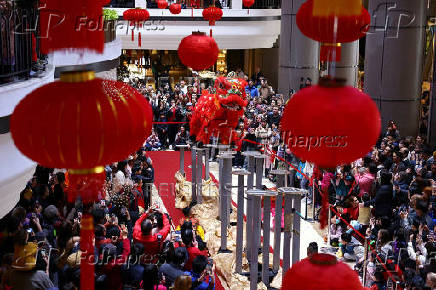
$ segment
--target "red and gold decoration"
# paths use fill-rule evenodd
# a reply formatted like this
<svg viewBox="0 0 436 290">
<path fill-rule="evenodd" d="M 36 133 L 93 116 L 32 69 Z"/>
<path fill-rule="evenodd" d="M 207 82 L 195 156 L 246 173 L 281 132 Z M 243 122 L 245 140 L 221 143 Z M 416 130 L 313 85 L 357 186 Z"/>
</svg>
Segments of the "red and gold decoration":
<svg viewBox="0 0 436 290">
<path fill-rule="evenodd" d="M 150 16 L 149 12 L 145 9 L 140 8 L 136 8 L 132 9 L 129 9 L 123 12 L 123 19 L 129 21 L 131 27 L 132 26 L 133 26 L 132 31 L 132 41 L 134 41 L 134 30 L 136 27 L 141 28 L 144 22 L 148 20 Z M 138 46 L 141 47 L 142 39 L 141 33 L 139 30 L 138 37 Z"/>
<path fill-rule="evenodd" d="M 249 8 L 254 5 L 255 1 L 256 0 L 243 0 L 243 6 L 247 8 Z M 247 14 L 249 14 L 249 9 L 247 9 Z"/>
<path fill-rule="evenodd" d="M 171 13 L 171 14 L 175 14 L 176 15 L 181 13 L 181 4 L 175 3 L 174 3 L 170 5 L 169 9 Z"/>
<path fill-rule="evenodd" d="M 165 0 L 158 0 L 157 3 L 158 8 L 161 9 L 166 9 L 168 6 L 168 2 Z"/>
<path fill-rule="evenodd" d="M 213 6 L 212 6 L 205 9 L 204 9 L 202 14 L 204 19 L 208 21 L 210 26 L 214 26 L 216 21 L 220 20 L 222 18 L 223 14 L 222 8 L 221 10 L 220 8 Z"/>
<path fill-rule="evenodd" d="M 312 162 L 323 168 L 334 168 L 339 165 L 350 163 L 368 153 L 376 142 L 380 134 L 381 126 L 380 114 L 375 103 L 369 96 L 350 86 L 345 86 L 343 80 L 325 78 L 320 80 L 318 85 L 301 90 L 290 99 L 285 108 L 281 122 L 281 128 L 288 146 L 291 151 L 302 160 Z M 309 123 L 306 118 L 311 119 Z"/>
<path fill-rule="evenodd" d="M 132 152 L 140 148 L 150 130 L 152 118 L 150 105 L 139 92 L 123 83 L 95 78 L 94 72 L 88 71 L 62 72 L 60 80 L 38 88 L 28 95 L 16 106 L 10 121 L 11 133 L 17 148 L 26 156 L 45 167 L 54 168 L 68 168 L 69 184 L 67 192 L 69 202 L 74 202 L 79 196 L 86 208 L 99 199 L 104 198 L 103 186 L 105 181 L 104 165 L 124 159 Z M 82 282 L 86 289 L 94 289 L 94 280 L 93 267 L 82 261 Z M 87 229 L 90 223 L 84 214 L 82 221 L 82 237 L 87 253 L 91 253 L 85 244 L 93 241 L 93 229 Z M 84 254 L 85 259 L 90 258 Z"/>
<path fill-rule="evenodd" d="M 94 1 L 80 0 L 74 1 L 74 5 L 70 2 L 54 0 L 44 0 L 40 2 L 40 38 L 41 52 L 44 54 L 58 50 L 66 49 L 73 50 L 81 50 L 86 49 L 102 53 L 104 48 L 104 33 L 102 1 Z"/>
<path fill-rule="evenodd" d="M 218 45 L 212 37 L 208 36 L 202 32 L 193 32 L 192 35 L 183 38 L 178 48 L 178 55 L 181 61 L 185 66 L 190 67 L 195 71 L 199 71 L 204 70 L 214 65 L 218 57 L 219 51 Z"/>
<path fill-rule="evenodd" d="M 321 53 L 320 57 L 321 61 L 340 61 L 341 57 L 341 43 L 352 42 L 364 36 L 369 29 L 371 18 L 367 10 L 360 4 L 360 9 L 356 9 L 359 1 L 354 0 L 350 1 L 336 0 L 332 1 L 308 0 L 303 3 L 298 11 L 296 21 L 299 28 L 304 35 L 316 41 L 321 42 Z M 346 2 L 346 5 L 341 5 L 342 2 Z"/>
<path fill-rule="evenodd" d="M 344 263 L 337 260 L 335 256 L 327 254 L 315 254 L 313 257 L 304 259 L 293 265 L 285 274 L 282 285 L 282 290 L 291 290 L 295 289 L 304 290 L 329 290 L 333 289 L 338 290 L 363 290 L 363 287 L 356 272 L 351 269 L 351 267 Z"/>
<path fill-rule="evenodd" d="M 211 136 L 215 136 L 220 138 L 222 144 L 229 144 L 238 139 L 234 128 L 236 128 L 240 119 L 244 113 L 244 109 L 248 103 L 246 96 L 245 88 L 247 84 L 245 80 L 236 78 L 224 77 L 218 77 L 215 83 L 216 94 L 211 94 L 205 90 L 194 109 L 190 124 L 190 133 L 199 143 L 208 144 Z"/>
<path fill-rule="evenodd" d="M 69 169 L 70 183 L 69 201 L 73 203 L 79 194 L 84 202 L 92 202 L 102 197 L 99 192 L 93 189 L 84 191 L 79 189 L 83 185 L 90 185 L 87 181 L 104 174 L 104 165 L 124 159 L 132 152 L 140 148 L 147 135 L 147 131 L 152 121 L 150 113 L 150 106 L 140 93 L 124 83 L 95 78 L 94 72 L 88 71 L 62 73 L 60 80 L 36 89 L 18 104 L 11 118 L 11 133 L 17 148 L 25 155 L 41 165 L 51 168 L 64 168 Z"/>
<path fill-rule="evenodd" d="M 380 114 L 376 105 L 369 96 L 352 87 L 344 85 L 345 80 L 322 78 L 318 85 L 303 89 L 293 96 L 286 105 L 281 122 L 282 137 L 286 144 L 293 153 L 302 160 L 312 162 L 321 168 L 330 169 L 342 164 L 348 164 L 369 153 L 379 137 L 381 129 L 381 123 Z M 321 213 L 320 222 L 322 229 L 326 224 L 328 209 L 328 192 L 323 192 L 323 209 Z"/>
</svg>

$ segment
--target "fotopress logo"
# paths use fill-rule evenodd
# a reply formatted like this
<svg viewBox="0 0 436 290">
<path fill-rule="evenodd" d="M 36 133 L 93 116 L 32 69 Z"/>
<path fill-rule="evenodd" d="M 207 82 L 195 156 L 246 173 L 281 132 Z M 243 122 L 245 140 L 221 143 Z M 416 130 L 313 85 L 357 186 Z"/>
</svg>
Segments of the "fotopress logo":
<svg viewBox="0 0 436 290">
<path fill-rule="evenodd" d="M 282 133 L 282 139 L 286 141 L 286 145 L 290 148 L 306 148 L 307 151 L 310 151 L 314 149 L 327 148 L 344 148 L 348 146 L 347 140 L 348 136 L 335 136 L 329 135 L 315 136 L 293 135 L 291 131 L 286 131 Z"/>
</svg>

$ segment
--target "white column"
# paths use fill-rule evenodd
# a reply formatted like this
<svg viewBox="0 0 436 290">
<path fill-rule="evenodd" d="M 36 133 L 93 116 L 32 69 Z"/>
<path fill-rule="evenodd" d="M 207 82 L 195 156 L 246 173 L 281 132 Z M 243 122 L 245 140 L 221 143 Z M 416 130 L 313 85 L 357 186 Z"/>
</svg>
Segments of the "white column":
<svg viewBox="0 0 436 290">
<path fill-rule="evenodd" d="M 144 8 L 148 7 L 147 6 L 147 4 L 146 0 L 135 0 L 135 7 Z"/>
<path fill-rule="evenodd" d="M 231 5 L 231 9 L 242 9 L 243 7 L 243 5 L 242 0 L 232 0 Z"/>
</svg>

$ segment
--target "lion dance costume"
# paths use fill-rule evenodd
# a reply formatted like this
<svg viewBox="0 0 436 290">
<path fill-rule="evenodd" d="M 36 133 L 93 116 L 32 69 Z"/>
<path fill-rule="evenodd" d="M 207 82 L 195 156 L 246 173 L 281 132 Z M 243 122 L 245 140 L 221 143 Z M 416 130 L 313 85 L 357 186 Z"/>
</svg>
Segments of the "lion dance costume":
<svg viewBox="0 0 436 290">
<path fill-rule="evenodd" d="M 230 144 L 238 139 L 235 130 L 238 124 L 239 120 L 244 114 L 244 109 L 248 103 L 246 96 L 245 88 L 247 84 L 245 80 L 237 78 L 227 77 L 218 77 L 215 82 L 215 93 L 211 93 L 207 91 L 203 92 L 195 107 L 190 123 L 190 131 L 191 137 L 204 144 L 209 144 L 210 138 L 212 136 L 218 137 L 222 144 Z"/>
</svg>

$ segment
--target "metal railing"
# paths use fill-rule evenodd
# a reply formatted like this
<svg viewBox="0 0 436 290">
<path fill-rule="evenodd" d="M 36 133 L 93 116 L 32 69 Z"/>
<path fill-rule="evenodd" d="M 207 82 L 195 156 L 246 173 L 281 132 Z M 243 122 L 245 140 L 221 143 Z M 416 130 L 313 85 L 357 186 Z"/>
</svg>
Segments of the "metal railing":
<svg viewBox="0 0 436 290">
<path fill-rule="evenodd" d="M 8 83 L 21 79 L 26 79 L 30 76 L 30 72 L 32 68 L 32 59 L 35 61 L 39 56 L 39 46 L 38 35 L 36 27 L 37 19 L 37 7 L 20 8 L 13 2 L 7 2 L 0 8 L 0 84 Z"/>
</svg>

